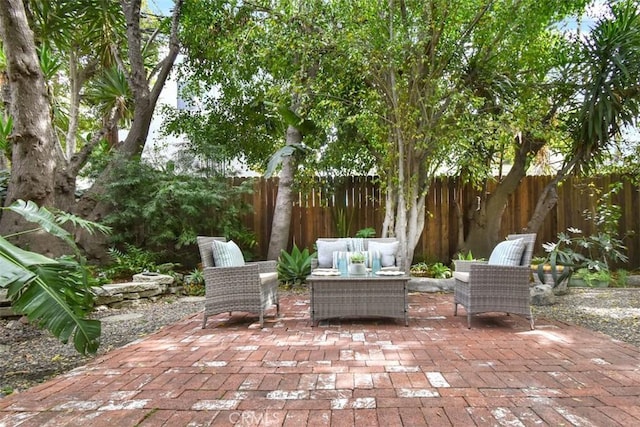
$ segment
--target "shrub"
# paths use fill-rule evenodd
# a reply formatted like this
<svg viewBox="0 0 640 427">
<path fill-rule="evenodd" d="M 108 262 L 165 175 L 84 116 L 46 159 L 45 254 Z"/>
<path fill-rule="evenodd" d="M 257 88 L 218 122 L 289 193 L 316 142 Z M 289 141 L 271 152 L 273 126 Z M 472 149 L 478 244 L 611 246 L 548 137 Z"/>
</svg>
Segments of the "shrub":
<svg viewBox="0 0 640 427">
<path fill-rule="evenodd" d="M 168 164 L 164 169 L 154 167 L 146 162 L 130 161 L 116 171 L 107 190 L 106 199 L 115 206 L 113 213 L 106 217 L 105 222 L 113 228 L 112 241 L 117 248 L 126 242 L 133 246 L 157 253 L 160 261 L 167 252 L 172 255 L 171 261 L 182 260 L 175 255 L 185 248 L 185 257 L 194 256 L 185 263 L 195 265 L 197 252 L 191 246 L 196 240 L 197 235 L 207 235 L 224 236 L 237 242 L 243 247 L 250 248 L 256 245 L 255 236 L 242 225 L 242 216 L 251 211 L 251 206 L 243 201 L 243 195 L 252 192 L 251 180 L 248 180 L 239 185 L 232 185 L 224 178 L 186 175 L 176 173 L 174 168 Z M 250 254 L 245 254 L 250 259 Z"/>
<path fill-rule="evenodd" d="M 198 269 L 194 269 L 186 276 L 184 282 L 183 287 L 186 294 L 192 296 L 201 296 L 205 295 L 205 285 L 204 274 L 202 270 Z"/>
<path fill-rule="evenodd" d="M 113 260 L 113 264 L 104 269 L 103 274 L 110 279 L 119 279 L 128 277 L 146 271 L 157 271 L 158 269 L 156 262 L 158 255 L 146 250 L 134 246 L 130 244 L 125 244 L 125 250 L 121 250 L 114 248 L 110 248 L 108 252 Z"/>
<path fill-rule="evenodd" d="M 277 265 L 278 278 L 280 282 L 290 287 L 300 286 L 304 283 L 306 278 L 311 272 L 311 263 L 313 256 L 306 247 L 302 252 L 294 243 L 294 245 L 290 254 L 283 250 L 279 258 Z"/>
</svg>

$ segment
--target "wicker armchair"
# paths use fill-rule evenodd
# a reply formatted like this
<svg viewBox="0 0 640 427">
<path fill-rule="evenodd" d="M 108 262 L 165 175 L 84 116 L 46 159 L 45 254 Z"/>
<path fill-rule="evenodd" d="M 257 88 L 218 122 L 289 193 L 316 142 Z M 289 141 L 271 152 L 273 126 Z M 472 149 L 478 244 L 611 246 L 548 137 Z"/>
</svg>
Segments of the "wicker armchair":
<svg viewBox="0 0 640 427">
<path fill-rule="evenodd" d="M 264 261 L 247 263 L 243 266 L 233 267 L 215 267 L 213 258 L 212 241 L 217 240 L 226 241 L 221 237 L 212 237 L 198 236 L 197 241 L 203 266 L 205 282 L 205 307 L 202 328 L 206 326 L 207 317 L 221 313 L 237 311 L 259 313 L 260 326 L 264 326 L 264 310 L 276 304 L 276 316 L 279 315 L 278 284 L 276 269 L 276 261 Z"/>
<path fill-rule="evenodd" d="M 536 234 L 512 234 L 507 237 L 508 240 L 522 238 L 525 244 L 525 248 L 519 266 L 492 265 L 485 263 L 465 263 L 467 271 L 455 270 L 454 275 L 455 280 L 454 295 L 454 315 L 457 315 L 458 304 L 464 306 L 467 314 L 468 327 L 471 328 L 471 315 L 489 312 L 501 312 L 517 314 L 529 319 L 531 329 L 534 329 L 534 321 L 530 306 L 530 264 L 534 249 Z"/>
</svg>

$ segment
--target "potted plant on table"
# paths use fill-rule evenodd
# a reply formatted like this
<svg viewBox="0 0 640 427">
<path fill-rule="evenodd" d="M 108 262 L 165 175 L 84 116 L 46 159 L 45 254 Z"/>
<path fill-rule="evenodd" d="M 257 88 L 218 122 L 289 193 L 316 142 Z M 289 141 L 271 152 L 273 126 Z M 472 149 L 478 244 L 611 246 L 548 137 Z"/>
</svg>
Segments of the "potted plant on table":
<svg viewBox="0 0 640 427">
<path fill-rule="evenodd" d="M 361 252 L 357 252 L 352 254 L 350 260 L 349 270 L 349 274 L 354 275 L 366 275 L 365 256 Z"/>
</svg>

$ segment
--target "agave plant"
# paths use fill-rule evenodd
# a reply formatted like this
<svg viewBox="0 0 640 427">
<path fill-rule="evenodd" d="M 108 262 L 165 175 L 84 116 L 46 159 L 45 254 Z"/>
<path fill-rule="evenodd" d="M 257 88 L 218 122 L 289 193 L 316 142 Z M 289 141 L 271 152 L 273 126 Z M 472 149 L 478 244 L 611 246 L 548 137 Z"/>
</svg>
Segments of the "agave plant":
<svg viewBox="0 0 640 427">
<path fill-rule="evenodd" d="M 278 278 L 280 282 L 291 285 L 299 285 L 303 283 L 308 275 L 311 274 L 311 262 L 313 257 L 306 248 L 302 251 L 294 244 L 290 254 L 283 250 L 278 261 L 277 266 Z"/>
<path fill-rule="evenodd" d="M 101 329 L 100 321 L 85 318 L 86 314 L 92 309 L 93 295 L 88 284 L 88 275 L 84 260 L 70 233 L 61 226 L 68 222 L 91 231 L 108 232 L 108 228 L 98 224 L 86 221 L 69 213 L 59 213 L 55 215 L 43 207 L 38 207 L 35 203 L 19 200 L 2 210 L 10 210 L 22 216 L 28 221 L 36 223 L 38 227 L 31 231 L 45 231 L 64 240 L 74 252 L 74 257 L 66 256 L 59 259 L 52 259 L 37 253 L 20 249 L 7 240 L 10 236 L 0 236 L 0 288 L 6 288 L 14 310 L 23 314 L 30 320 L 47 329 L 65 344 L 72 335 L 75 349 L 82 354 L 93 353 L 97 351 Z"/>
</svg>

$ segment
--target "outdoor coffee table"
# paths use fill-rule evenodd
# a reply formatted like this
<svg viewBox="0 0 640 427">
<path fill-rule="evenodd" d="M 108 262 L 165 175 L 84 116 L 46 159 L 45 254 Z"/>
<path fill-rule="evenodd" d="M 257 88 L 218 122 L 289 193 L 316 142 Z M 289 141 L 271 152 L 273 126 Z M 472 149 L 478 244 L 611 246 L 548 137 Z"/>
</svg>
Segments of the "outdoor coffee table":
<svg viewBox="0 0 640 427">
<path fill-rule="evenodd" d="M 404 318 L 405 326 L 408 326 L 407 292 L 407 284 L 410 277 L 404 273 L 397 275 L 390 275 L 396 273 L 382 273 L 387 275 L 378 275 L 369 273 L 365 275 L 331 275 L 328 271 L 326 275 L 317 275 L 313 274 L 307 277 L 311 292 L 310 305 L 312 327 L 318 320 L 339 317 L 379 317 Z"/>
</svg>

